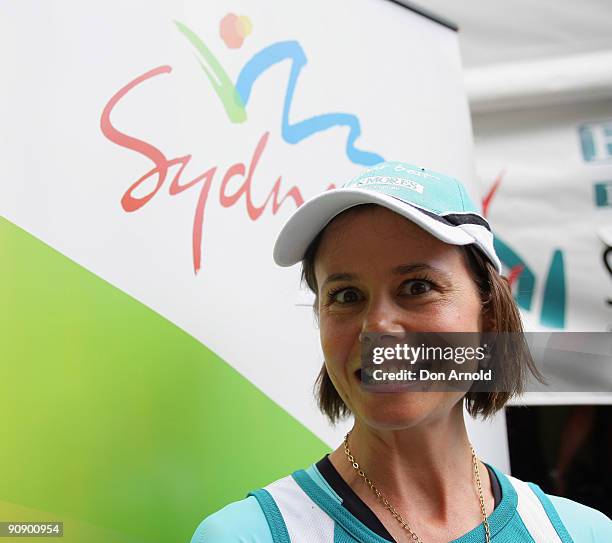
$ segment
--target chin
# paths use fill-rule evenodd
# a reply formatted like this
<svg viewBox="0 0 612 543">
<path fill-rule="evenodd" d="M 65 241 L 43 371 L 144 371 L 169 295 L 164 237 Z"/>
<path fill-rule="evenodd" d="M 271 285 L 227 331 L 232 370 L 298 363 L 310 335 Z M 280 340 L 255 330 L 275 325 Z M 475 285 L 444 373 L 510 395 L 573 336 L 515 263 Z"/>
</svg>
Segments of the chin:
<svg viewBox="0 0 612 543">
<path fill-rule="evenodd" d="M 376 428 L 389 430 L 402 429 L 415 426 L 432 421 L 449 413 L 456 401 L 450 404 L 448 394 L 436 392 L 400 392 L 396 393 L 369 393 L 358 406 L 354 406 L 354 413 L 369 426 Z"/>
</svg>

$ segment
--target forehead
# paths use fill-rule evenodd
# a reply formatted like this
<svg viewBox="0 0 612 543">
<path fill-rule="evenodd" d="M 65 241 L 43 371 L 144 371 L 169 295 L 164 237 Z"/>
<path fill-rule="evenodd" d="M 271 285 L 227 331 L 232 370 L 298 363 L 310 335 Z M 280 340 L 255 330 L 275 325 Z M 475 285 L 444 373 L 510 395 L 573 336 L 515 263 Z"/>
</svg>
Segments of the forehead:
<svg viewBox="0 0 612 543">
<path fill-rule="evenodd" d="M 348 209 L 333 219 L 324 230 L 315 259 L 315 272 L 320 282 L 319 274 L 340 271 L 355 272 L 359 270 L 336 268 L 387 267 L 399 264 L 418 263 L 450 267 L 461 264 L 461 251 L 457 246 L 446 244 L 406 218 L 386 208 L 376 205 L 364 205 Z"/>
</svg>

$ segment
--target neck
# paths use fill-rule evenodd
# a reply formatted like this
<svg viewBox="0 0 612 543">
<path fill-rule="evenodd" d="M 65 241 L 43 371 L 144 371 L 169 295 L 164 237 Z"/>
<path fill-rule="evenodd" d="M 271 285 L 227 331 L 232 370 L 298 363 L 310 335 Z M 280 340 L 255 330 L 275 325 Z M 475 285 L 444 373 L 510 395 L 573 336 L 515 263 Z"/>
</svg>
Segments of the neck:
<svg viewBox="0 0 612 543">
<path fill-rule="evenodd" d="M 425 425 L 399 429 L 379 429 L 365 424 L 357 417 L 348 441 L 351 454 L 367 476 L 396 509 L 405 511 L 418 509 L 425 516 L 442 523 L 449 522 L 457 511 L 457 503 L 476 504 L 478 499 L 475 485 L 471 449 L 463 417 L 462 405 L 458 404 L 446 417 Z M 330 456 L 330 460 L 342 477 L 366 503 L 376 503 L 375 495 L 367 486 L 348 460 L 342 443 Z M 479 462 L 480 477 L 488 513 L 493 509 L 493 499 L 488 473 L 485 466 Z"/>
</svg>

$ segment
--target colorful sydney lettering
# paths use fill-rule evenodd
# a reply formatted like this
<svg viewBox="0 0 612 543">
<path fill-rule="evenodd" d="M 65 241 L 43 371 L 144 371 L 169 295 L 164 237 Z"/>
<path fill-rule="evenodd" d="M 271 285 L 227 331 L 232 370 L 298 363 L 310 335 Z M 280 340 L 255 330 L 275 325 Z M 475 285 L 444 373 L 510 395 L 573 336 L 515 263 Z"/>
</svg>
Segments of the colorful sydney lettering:
<svg viewBox="0 0 612 543">
<path fill-rule="evenodd" d="M 103 134 L 115 144 L 143 155 L 154 163 L 153 168 L 146 172 L 129 187 L 121 199 L 121 205 L 126 212 L 133 212 L 142 208 L 157 194 L 164 184 L 171 169 L 176 169 L 168 190 L 169 194 L 174 196 L 194 187 L 199 191 L 194 217 L 192 234 L 193 268 L 196 274 L 201 267 L 201 248 L 206 206 L 217 167 L 213 166 L 191 180 L 185 181 L 185 170 L 192 157 L 190 154 L 170 159 L 160 150 L 152 144 L 128 135 L 118 130 L 111 122 L 111 113 L 121 99 L 137 86 L 154 77 L 171 72 L 171 66 L 160 66 L 138 77 L 119 90 L 109 101 L 103 111 L 100 123 Z M 280 193 L 282 177 L 278 177 L 263 204 L 258 206 L 253 202 L 251 189 L 256 168 L 265 149 L 269 134 L 266 132 L 260 137 L 248 166 L 241 162 L 237 162 L 228 168 L 223 177 L 219 192 L 219 202 L 225 207 L 232 207 L 244 195 L 248 215 L 253 222 L 259 218 L 270 202 L 272 214 L 276 214 L 285 200 L 291 198 L 297 207 L 304 203 L 299 187 L 293 186 L 281 198 Z M 145 196 L 135 196 L 134 192 L 151 179 L 155 180 L 155 185 Z M 241 176 L 245 180 L 233 194 L 228 192 L 228 182 L 236 176 Z"/>
<path fill-rule="evenodd" d="M 197 59 L 222 105 L 230 123 L 244 123 L 247 119 L 246 107 L 254 84 L 260 75 L 276 64 L 286 60 L 291 61 L 291 68 L 284 101 L 281 128 L 282 139 L 290 144 L 296 144 L 317 133 L 339 125 L 350 128 L 345 150 L 347 158 L 354 163 L 368 166 L 384 161 L 383 157 L 375 153 L 357 149 L 354 144 L 361 133 L 360 122 L 355 115 L 344 113 L 322 114 L 291 124 L 289 120 L 291 106 L 299 74 L 308 61 L 298 41 L 289 41 L 272 44 L 254 55 L 244 66 L 234 84 L 212 52 L 197 35 L 182 23 L 176 22 L 177 27 L 195 48 L 198 54 Z M 192 234 L 193 267 L 195 274 L 200 270 L 202 263 L 202 239 L 207 202 L 217 167 L 213 167 L 184 183 L 185 170 L 192 157 L 190 154 L 170 159 L 154 145 L 121 132 L 111 123 L 111 113 L 119 101 L 135 87 L 156 76 L 170 73 L 173 69 L 168 65 L 155 68 L 134 79 L 122 88 L 109 100 L 102 113 L 100 124 L 102 132 L 111 142 L 145 156 L 153 162 L 154 166 L 131 185 L 121 199 L 121 205 L 126 212 L 138 211 L 151 200 L 163 186 L 170 170 L 176 169 L 168 190 L 170 195 L 177 195 L 193 187 L 198 187 L 199 193 L 194 216 Z M 219 192 L 219 201 L 223 207 L 231 207 L 244 195 L 248 215 L 251 220 L 257 220 L 269 204 L 274 215 L 286 199 L 291 198 L 298 208 L 304 201 L 298 186 L 293 186 L 281 197 L 281 175 L 277 178 L 264 203 L 258 206 L 253 203 L 251 191 L 256 167 L 266 147 L 269 132 L 265 132 L 259 139 L 248 167 L 241 161 L 230 167 L 223 177 Z M 231 17 L 222 24 L 226 45 L 233 48 L 240 47 L 245 36 L 250 33 L 250 22 L 245 17 L 236 19 Z M 236 176 L 242 176 L 245 182 L 232 194 L 228 194 L 228 182 Z M 155 179 L 155 185 L 145 196 L 136 196 L 137 191 L 150 179 Z M 336 186 L 331 183 L 328 188 Z"/>
</svg>

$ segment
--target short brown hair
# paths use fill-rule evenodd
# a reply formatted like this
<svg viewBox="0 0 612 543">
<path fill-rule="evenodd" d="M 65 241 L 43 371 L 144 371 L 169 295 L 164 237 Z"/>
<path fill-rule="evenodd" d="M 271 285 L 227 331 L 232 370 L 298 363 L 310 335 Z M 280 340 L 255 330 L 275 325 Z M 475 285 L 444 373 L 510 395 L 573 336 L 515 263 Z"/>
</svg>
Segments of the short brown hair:
<svg viewBox="0 0 612 543">
<path fill-rule="evenodd" d="M 494 332 L 512 332 L 522 334 L 523 328 L 519 309 L 514 299 L 507 279 L 499 274 L 491 262 L 473 245 L 460 246 L 481 297 L 483 308 Z M 510 398 L 523 392 L 528 369 L 539 381 L 544 379 L 536 368 L 525 342 L 521 342 L 517 348 L 517 342 L 511 342 L 512 351 L 497 354 L 515 362 L 511 365 L 504 364 L 503 374 L 496 379 L 502 392 L 469 392 L 464 396 L 468 413 L 472 416 L 480 415 L 484 419 L 488 418 L 504 407 Z M 324 362 L 315 382 L 314 391 L 319 408 L 333 424 L 351 414 L 350 410 L 338 393 L 329 376 Z M 318 323 L 318 287 L 314 271 L 316 255 L 324 233 L 325 228 L 314 239 L 306 250 L 302 263 L 301 279 L 315 295 L 313 309 Z M 367 208 L 378 204 L 361 204 L 344 212 Z"/>
</svg>

